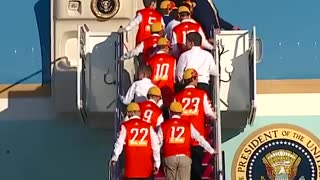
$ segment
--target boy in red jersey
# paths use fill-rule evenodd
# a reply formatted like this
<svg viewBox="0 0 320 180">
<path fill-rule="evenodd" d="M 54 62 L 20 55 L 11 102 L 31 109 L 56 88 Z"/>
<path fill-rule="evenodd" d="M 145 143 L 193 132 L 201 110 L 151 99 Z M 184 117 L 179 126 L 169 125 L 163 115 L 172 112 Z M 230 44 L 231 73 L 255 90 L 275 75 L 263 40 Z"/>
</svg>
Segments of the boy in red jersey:
<svg viewBox="0 0 320 180">
<path fill-rule="evenodd" d="M 156 22 L 160 22 L 165 26 L 162 15 L 157 11 L 155 10 L 157 6 L 157 0 L 143 0 L 143 1 L 145 8 L 137 11 L 136 16 L 125 28 L 120 28 L 118 32 L 126 32 L 132 30 L 135 26 L 139 25 L 139 28 L 136 37 L 136 46 L 140 43 L 145 39 L 151 36 L 150 26 L 154 23 Z"/>
<path fill-rule="evenodd" d="M 187 86 L 180 92 L 176 95 L 175 100 L 181 103 L 183 107 L 183 111 L 181 115 L 182 118 L 192 123 L 192 124 L 202 136 L 205 136 L 205 121 L 206 115 L 212 119 L 216 119 L 216 116 L 211 105 L 207 94 L 204 90 L 196 88 L 198 81 L 198 73 L 193 69 L 186 69 L 183 75 L 183 78 Z M 203 149 L 199 144 L 199 142 L 195 141 L 191 144 L 193 145 L 191 149 L 192 153 L 192 168 L 191 173 L 192 179 L 196 180 L 197 179 L 201 179 L 202 174 L 203 170 L 202 163 L 202 159 L 204 154 Z"/>
<path fill-rule="evenodd" d="M 202 46 L 206 49 L 211 50 L 214 48 L 209 42 L 206 38 L 201 26 L 201 25 L 192 19 L 191 20 L 191 15 L 190 10 L 188 7 L 184 6 L 180 6 L 178 9 L 179 15 L 181 22 L 181 23 L 173 28 L 172 36 L 171 40 L 172 48 L 172 53 L 177 59 L 180 55 L 180 54 L 187 50 L 186 45 L 186 35 L 191 32 L 198 32 L 201 36 L 203 40 L 202 42 Z"/>
<path fill-rule="evenodd" d="M 168 23 L 173 19 L 170 15 L 170 13 L 175 7 L 176 9 L 175 3 L 173 1 L 167 0 L 165 0 L 161 2 L 160 5 L 160 12 L 162 13 L 165 25 L 166 27 Z"/>
<path fill-rule="evenodd" d="M 176 59 L 172 56 L 168 54 L 169 50 L 169 43 L 168 39 L 164 38 L 161 38 L 158 40 L 157 47 L 158 50 L 155 55 L 150 58 L 147 63 L 152 69 L 152 74 L 150 80 L 151 78 L 152 83 L 158 86 L 161 90 L 164 105 L 167 109 L 172 101 L 173 103 L 174 95 L 175 71 L 176 69 Z"/>
<path fill-rule="evenodd" d="M 164 28 L 161 22 L 157 22 L 151 25 L 151 32 L 152 32 L 151 36 L 145 39 L 140 43 L 132 50 L 124 55 L 121 59 L 122 60 L 124 60 L 132 58 L 132 57 L 140 55 L 142 52 L 142 60 L 139 60 L 140 65 L 141 63 L 145 64 L 155 50 L 155 48 L 159 39 L 165 35 L 164 30 Z"/>
<path fill-rule="evenodd" d="M 183 120 L 180 116 L 183 110 L 181 103 L 177 102 L 173 102 L 170 106 L 170 112 L 171 118 L 165 121 L 160 127 L 158 131 L 158 135 L 160 143 L 163 147 L 164 157 L 164 169 L 166 176 L 167 180 L 172 180 L 181 179 L 185 180 L 190 179 L 191 165 L 191 152 L 190 147 L 193 139 L 199 142 L 202 147 L 211 154 L 215 154 L 215 151 L 199 132 L 198 132 L 190 122 Z"/>
<path fill-rule="evenodd" d="M 157 135 L 150 124 L 141 120 L 140 117 L 140 109 L 138 103 L 130 103 L 127 107 L 128 116 L 130 120 L 125 122 L 121 124 L 121 129 L 116 142 L 114 146 L 114 153 L 110 163 L 114 166 L 117 161 L 124 147 L 125 151 L 125 156 L 124 179 L 148 179 L 154 175 L 152 174 L 157 174 L 160 164 L 160 150 L 159 141 Z"/>
<path fill-rule="evenodd" d="M 154 129 L 155 130 L 156 130 L 158 126 L 162 123 L 164 119 L 163 118 L 162 111 L 157 105 L 161 99 L 161 91 L 158 87 L 154 86 L 149 89 L 148 92 L 147 97 L 148 95 L 148 100 L 144 101 L 140 103 L 139 104 L 141 111 L 141 116 L 142 120 L 151 124 Z"/>
</svg>

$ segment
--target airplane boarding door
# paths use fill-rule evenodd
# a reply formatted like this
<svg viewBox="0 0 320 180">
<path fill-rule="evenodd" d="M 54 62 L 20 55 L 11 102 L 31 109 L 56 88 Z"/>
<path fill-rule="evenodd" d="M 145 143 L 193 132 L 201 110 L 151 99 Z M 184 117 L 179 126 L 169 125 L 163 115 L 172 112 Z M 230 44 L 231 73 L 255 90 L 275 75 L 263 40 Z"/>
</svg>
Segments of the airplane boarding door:
<svg viewBox="0 0 320 180">
<path fill-rule="evenodd" d="M 77 105 L 83 117 L 89 118 L 90 114 L 95 114 L 113 113 L 116 106 L 116 44 L 118 33 L 114 32 L 91 32 L 86 25 L 82 26 L 79 26 L 78 33 L 79 39 L 78 37 L 79 55 L 78 76 L 77 80 L 78 84 L 78 96 Z"/>
</svg>

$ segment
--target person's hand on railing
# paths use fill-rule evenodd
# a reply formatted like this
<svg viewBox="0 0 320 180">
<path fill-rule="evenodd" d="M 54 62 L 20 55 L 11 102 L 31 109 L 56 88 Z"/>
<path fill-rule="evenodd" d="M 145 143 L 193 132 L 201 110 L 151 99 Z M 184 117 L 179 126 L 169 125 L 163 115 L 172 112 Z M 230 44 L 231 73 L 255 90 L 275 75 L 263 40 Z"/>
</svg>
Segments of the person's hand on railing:
<svg viewBox="0 0 320 180">
<path fill-rule="evenodd" d="M 220 34 L 221 33 L 221 29 L 219 28 L 215 28 L 214 30 L 215 34 Z"/>
<path fill-rule="evenodd" d="M 156 167 L 154 167 L 153 170 L 153 174 L 156 175 L 158 174 L 159 169 Z"/>
<path fill-rule="evenodd" d="M 111 167 L 115 167 L 117 161 L 111 160 L 110 159 L 109 166 Z"/>
<path fill-rule="evenodd" d="M 208 38 L 208 42 L 214 46 L 215 46 L 215 39 L 211 38 L 209 40 Z"/>
<path fill-rule="evenodd" d="M 125 53 L 124 55 L 120 57 L 120 61 L 124 61 L 131 58 L 129 54 L 130 53 Z"/>
<path fill-rule="evenodd" d="M 218 154 L 218 152 L 215 148 L 214 151 L 208 153 L 212 154 L 210 155 L 214 155 Z"/>
<path fill-rule="evenodd" d="M 125 28 L 121 27 L 120 27 L 118 31 L 118 33 L 123 33 L 127 31 Z"/>
</svg>

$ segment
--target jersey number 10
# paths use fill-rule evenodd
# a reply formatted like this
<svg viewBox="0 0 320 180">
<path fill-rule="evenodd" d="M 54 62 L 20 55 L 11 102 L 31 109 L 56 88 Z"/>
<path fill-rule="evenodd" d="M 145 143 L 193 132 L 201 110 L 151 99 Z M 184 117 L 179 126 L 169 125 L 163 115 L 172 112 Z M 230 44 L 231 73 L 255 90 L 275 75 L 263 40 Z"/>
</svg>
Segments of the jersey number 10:
<svg viewBox="0 0 320 180">
<path fill-rule="evenodd" d="M 169 68 L 169 64 L 167 63 L 163 63 L 165 64 L 157 64 L 156 67 L 156 73 L 154 79 L 156 81 L 163 80 L 167 80 L 168 78 Z"/>
</svg>

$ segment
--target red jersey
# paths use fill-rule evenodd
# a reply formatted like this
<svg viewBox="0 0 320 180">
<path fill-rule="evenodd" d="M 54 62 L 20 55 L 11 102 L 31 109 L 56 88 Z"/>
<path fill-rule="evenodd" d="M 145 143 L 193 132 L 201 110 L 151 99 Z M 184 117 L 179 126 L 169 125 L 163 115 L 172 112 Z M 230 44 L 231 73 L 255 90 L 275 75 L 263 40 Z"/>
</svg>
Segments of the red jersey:
<svg viewBox="0 0 320 180">
<path fill-rule="evenodd" d="M 163 123 L 160 125 L 163 135 L 163 149 L 164 157 L 172 156 L 173 155 L 184 154 L 190 157 L 190 153 L 191 139 L 192 141 L 191 134 L 191 123 L 176 117 L 167 120 Z"/>
<path fill-rule="evenodd" d="M 149 100 L 139 103 L 141 114 L 141 116 L 142 120 L 148 123 L 150 123 L 153 128 L 156 129 L 157 125 L 163 122 L 158 122 L 159 119 L 159 115 L 161 119 L 162 117 L 161 121 L 163 121 L 162 112 L 162 110 L 153 102 Z"/>
<path fill-rule="evenodd" d="M 183 107 L 183 112 L 181 115 L 182 118 L 192 123 L 196 130 L 203 136 L 205 136 L 205 122 L 204 101 L 204 97 L 207 96 L 205 91 L 197 88 L 192 87 L 186 87 L 185 89 L 180 92 L 176 95 L 175 100 L 181 103 Z M 194 143 L 195 146 L 198 143 Z"/>
<path fill-rule="evenodd" d="M 136 45 L 137 45 L 143 41 L 145 39 L 151 36 L 151 24 L 155 23 L 156 22 L 163 22 L 163 20 L 162 16 L 159 12 L 154 9 L 150 8 L 144 8 L 146 9 L 139 10 L 137 11 L 137 15 L 140 14 L 142 21 L 140 22 L 138 31 L 136 37 Z"/>
<path fill-rule="evenodd" d="M 203 32 L 202 28 L 200 24 L 193 20 L 186 20 L 184 21 L 183 21 L 179 24 L 173 28 L 172 39 L 171 38 L 172 45 L 176 45 L 177 46 L 175 50 L 178 56 L 187 50 L 186 45 L 186 35 L 191 32 Z"/>
<path fill-rule="evenodd" d="M 150 65 L 152 68 L 152 75 L 151 77 L 152 83 L 159 87 L 161 90 L 163 101 L 163 103 L 165 107 L 169 107 L 169 106 L 174 99 L 174 91 L 175 75 L 176 63 L 176 59 L 172 56 L 163 52 L 158 52 L 157 54 L 150 58 L 148 62 L 147 61 L 147 65 Z"/>
<path fill-rule="evenodd" d="M 154 52 L 157 45 L 158 40 L 160 39 L 160 35 L 158 34 L 152 34 L 151 36 L 144 40 L 143 41 L 143 62 L 146 63 L 150 58 L 153 53 Z"/>
<path fill-rule="evenodd" d="M 153 167 L 153 152 L 151 144 L 151 137 L 150 130 L 152 129 L 150 124 L 145 122 L 140 119 L 132 119 L 127 121 L 122 124 L 126 130 L 125 147 L 124 145 L 125 155 L 124 172 L 124 176 L 128 178 L 146 178 L 152 176 Z"/>
</svg>

